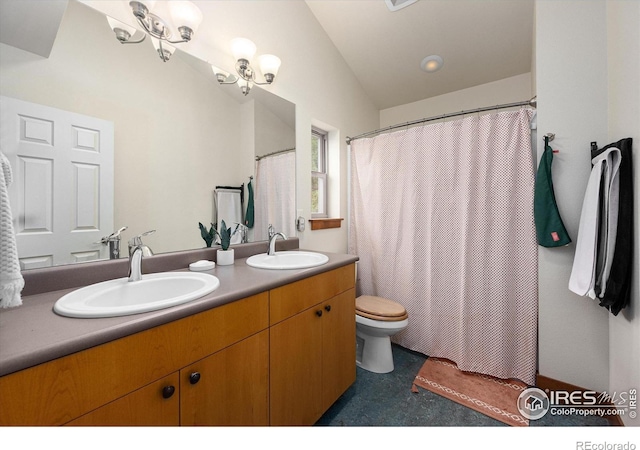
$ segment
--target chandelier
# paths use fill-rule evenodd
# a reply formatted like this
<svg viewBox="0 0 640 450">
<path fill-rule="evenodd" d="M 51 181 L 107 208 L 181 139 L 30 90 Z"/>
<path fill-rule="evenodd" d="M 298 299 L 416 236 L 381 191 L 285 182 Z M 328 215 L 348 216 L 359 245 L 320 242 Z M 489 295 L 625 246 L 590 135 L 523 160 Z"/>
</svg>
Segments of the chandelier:
<svg viewBox="0 0 640 450">
<path fill-rule="evenodd" d="M 192 39 L 203 18 L 203 14 L 197 6 L 189 1 L 168 1 L 167 4 L 172 23 L 153 12 L 157 0 L 145 0 L 143 1 L 129 1 L 131 11 L 137 22 L 142 27 L 144 34 L 140 39 L 130 40 L 136 32 L 136 28 L 109 17 L 107 19 L 119 42 L 123 44 L 137 44 L 143 42 L 148 34 L 160 58 L 165 62 L 169 60 L 175 49 L 172 44 L 186 43 Z M 176 30 L 172 29 L 170 23 L 176 24 Z"/>
<path fill-rule="evenodd" d="M 268 54 L 262 55 L 258 57 L 259 65 L 264 81 L 258 81 L 255 69 L 252 67 L 251 62 L 257 50 L 256 45 L 248 39 L 242 38 L 236 38 L 231 41 L 231 49 L 236 61 L 235 68 L 237 76 L 231 74 L 212 65 L 212 69 L 217 81 L 221 84 L 238 84 L 243 95 L 248 95 L 253 85 L 270 85 L 274 81 L 282 61 L 277 56 Z"/>
</svg>

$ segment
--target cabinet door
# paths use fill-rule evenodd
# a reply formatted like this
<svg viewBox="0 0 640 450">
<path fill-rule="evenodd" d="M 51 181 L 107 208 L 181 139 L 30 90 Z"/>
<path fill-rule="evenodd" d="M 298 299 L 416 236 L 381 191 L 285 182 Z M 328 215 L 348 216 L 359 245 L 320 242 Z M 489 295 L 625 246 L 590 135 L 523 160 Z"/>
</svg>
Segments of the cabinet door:
<svg viewBox="0 0 640 450">
<path fill-rule="evenodd" d="M 346 390 L 355 380 L 356 374 L 355 304 L 355 290 L 351 289 L 323 303 L 323 317 L 322 355 L 323 363 L 322 371 L 323 399 L 323 411 L 327 410 Z"/>
<path fill-rule="evenodd" d="M 178 373 L 176 372 L 156 382 L 150 384 L 82 416 L 66 424 L 70 426 L 178 426 L 179 412 Z"/>
<path fill-rule="evenodd" d="M 268 371 L 269 339 L 268 331 L 264 330 L 193 364 L 180 371 L 180 394 L 181 398 L 180 421 L 181 425 L 229 426 L 238 425 L 248 426 L 253 425 L 263 426 L 268 425 L 268 404 L 269 400 L 268 385 L 269 375 Z"/>
<path fill-rule="evenodd" d="M 270 328 L 270 415 L 271 425 L 312 425 L 321 416 L 322 388 L 322 310 L 321 305 L 317 305 L 275 325 Z"/>
</svg>

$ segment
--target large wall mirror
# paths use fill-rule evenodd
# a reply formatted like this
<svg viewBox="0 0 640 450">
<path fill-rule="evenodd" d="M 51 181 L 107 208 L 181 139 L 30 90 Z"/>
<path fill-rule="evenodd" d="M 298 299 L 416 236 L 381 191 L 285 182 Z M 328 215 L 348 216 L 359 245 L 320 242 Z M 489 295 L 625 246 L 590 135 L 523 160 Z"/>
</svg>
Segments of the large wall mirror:
<svg viewBox="0 0 640 450">
<path fill-rule="evenodd" d="M 244 214 L 248 198 L 247 184 L 252 180 L 255 197 L 255 226 L 246 234 L 249 241 L 266 239 L 267 225 L 295 236 L 295 105 L 255 86 L 246 98 L 236 86 L 219 86 L 208 64 L 177 49 L 169 62 L 162 62 L 149 41 L 138 45 L 122 45 L 118 43 L 102 14 L 75 0 L 69 0 L 49 57 L 45 58 L 2 43 L 0 50 L 0 95 L 106 121 L 113 124 L 113 222 L 109 229 L 100 229 L 98 234 L 107 235 L 123 226 L 121 257 L 127 254 L 126 243 L 129 238 L 150 230 L 157 230 L 144 241 L 156 254 L 205 247 L 197 223 L 209 225 L 216 217 L 214 197 L 216 186 L 244 186 Z M 70 263 L 74 260 L 47 258 L 44 250 L 42 255 L 28 254 L 26 268 Z M 271 173 L 271 162 L 284 155 L 292 155 L 294 164 L 277 165 Z M 41 204 L 46 208 L 55 201 L 58 205 L 65 200 L 46 197 Z M 19 176 L 24 169 L 18 161 L 14 170 Z M 288 196 L 275 197 L 287 185 Z M 69 247 L 68 254 L 88 254 Z M 45 226 L 31 235 L 49 233 Z M 260 190 L 260 182 L 269 179 L 268 187 Z M 86 171 L 85 178 L 92 184 L 91 171 Z M 39 2 L 29 2 L 35 13 Z"/>
</svg>

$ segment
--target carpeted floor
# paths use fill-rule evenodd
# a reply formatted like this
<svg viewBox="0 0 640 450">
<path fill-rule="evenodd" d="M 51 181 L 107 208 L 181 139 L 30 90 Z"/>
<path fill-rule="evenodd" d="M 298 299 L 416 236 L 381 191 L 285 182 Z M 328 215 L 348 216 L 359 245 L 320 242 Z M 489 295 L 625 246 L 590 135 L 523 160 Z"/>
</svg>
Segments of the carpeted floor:
<svg viewBox="0 0 640 450">
<path fill-rule="evenodd" d="M 419 389 L 419 393 L 412 393 L 411 389 L 414 378 L 426 359 L 424 355 L 393 345 L 395 370 L 388 374 L 376 374 L 357 368 L 356 381 L 324 415 L 315 425 L 322 426 L 494 426 L 499 427 L 505 424 L 424 389 Z M 608 420 L 598 417 L 566 416 L 559 417 L 548 414 L 541 419 L 531 421 L 530 426 L 609 426 Z"/>
</svg>

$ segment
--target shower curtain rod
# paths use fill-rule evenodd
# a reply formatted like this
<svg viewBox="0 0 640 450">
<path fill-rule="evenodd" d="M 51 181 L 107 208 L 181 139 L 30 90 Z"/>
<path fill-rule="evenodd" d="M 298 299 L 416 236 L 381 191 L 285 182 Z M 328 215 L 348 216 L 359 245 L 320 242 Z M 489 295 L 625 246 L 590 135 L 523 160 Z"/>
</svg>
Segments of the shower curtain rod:
<svg viewBox="0 0 640 450">
<path fill-rule="evenodd" d="M 254 160 L 258 161 L 263 158 L 276 155 L 278 154 L 290 152 L 296 150 L 295 146 L 294 148 L 291 148 L 277 151 L 260 156 L 256 156 Z"/>
<path fill-rule="evenodd" d="M 345 142 L 349 145 L 354 140 L 396 129 L 416 125 L 431 121 L 440 120 L 461 115 L 472 114 L 480 112 L 516 107 L 527 106 L 536 107 L 537 103 L 535 95 L 531 100 L 492 106 L 483 107 L 475 109 L 440 115 L 413 121 L 394 125 L 361 134 L 354 137 L 347 137 Z"/>
</svg>

